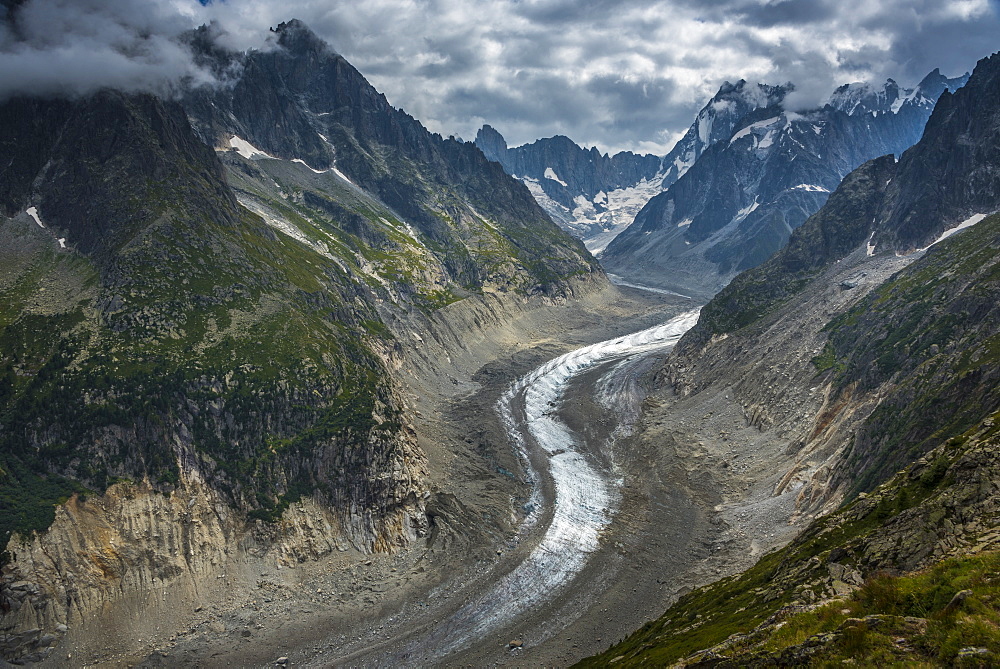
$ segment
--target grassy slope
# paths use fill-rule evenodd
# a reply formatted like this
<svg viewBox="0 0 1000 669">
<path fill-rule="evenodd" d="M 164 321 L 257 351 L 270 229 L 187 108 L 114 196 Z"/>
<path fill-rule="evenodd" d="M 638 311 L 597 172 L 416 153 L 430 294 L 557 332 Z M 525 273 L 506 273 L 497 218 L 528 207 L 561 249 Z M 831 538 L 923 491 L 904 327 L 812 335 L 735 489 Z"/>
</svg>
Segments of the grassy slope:
<svg viewBox="0 0 1000 669">
<path fill-rule="evenodd" d="M 791 664 L 853 657 L 872 664 L 925 662 L 932 666 L 950 666 L 964 646 L 986 646 L 994 657 L 1000 657 L 1000 601 L 994 597 L 1000 582 L 996 569 L 1000 561 L 997 553 L 974 554 L 984 536 L 994 548 L 998 537 L 996 483 L 1000 478 L 1000 413 L 961 436 L 948 441 L 871 494 L 812 524 L 791 545 L 767 555 L 748 571 L 697 590 L 683 597 L 662 616 L 604 653 L 584 661 L 579 666 L 661 666 L 687 658 L 692 664 L 713 657 L 730 659 L 735 666 L 775 666 L 783 652 Z M 926 620 L 916 626 L 893 617 L 877 628 L 869 621 L 864 630 L 846 631 L 845 621 L 869 615 L 919 617 Z M 865 583 L 850 595 L 839 577 L 845 567 Z M 962 610 L 947 606 L 958 591 L 973 588 L 969 604 Z M 833 637 L 806 642 L 809 636 L 837 631 Z M 934 560 L 947 551 L 958 554 L 944 563 Z M 901 636 L 908 641 L 904 644 L 893 641 Z M 812 649 L 803 655 L 802 643 Z"/>
<path fill-rule="evenodd" d="M 826 326 L 831 339 L 827 351 L 836 389 L 843 393 L 864 393 L 887 387 L 886 396 L 860 431 L 848 460 L 849 474 L 855 477 L 854 492 L 868 489 L 943 439 L 962 432 L 1000 407 L 1000 251 L 1000 216 L 992 216 L 970 229 L 930 249 L 925 257 L 869 294 L 861 303 Z"/>
</svg>

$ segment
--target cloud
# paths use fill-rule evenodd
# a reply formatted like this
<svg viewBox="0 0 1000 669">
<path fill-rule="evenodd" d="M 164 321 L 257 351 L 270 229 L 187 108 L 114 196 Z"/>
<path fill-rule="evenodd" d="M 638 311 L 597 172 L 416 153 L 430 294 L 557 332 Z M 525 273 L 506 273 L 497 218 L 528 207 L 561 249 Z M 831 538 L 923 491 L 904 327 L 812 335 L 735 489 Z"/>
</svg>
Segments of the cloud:
<svg viewBox="0 0 1000 669">
<path fill-rule="evenodd" d="M 29 0 L 21 3 L 7 3 L 8 10 L 0 36 L 0 99 L 15 94 L 86 94 L 102 87 L 168 92 L 182 81 L 196 83 L 211 81 L 211 76 L 193 64 L 190 51 L 174 38 L 192 26 L 193 15 L 179 10 L 183 7 L 162 2 L 146 3 L 106 0 Z"/>
<path fill-rule="evenodd" d="M 820 104 L 838 84 L 865 79 L 881 81 L 888 77 L 910 86 L 936 66 L 951 77 L 972 68 L 976 60 L 1000 48 L 997 0 L 779 0 L 366 0 L 216 0 L 204 6 L 196 0 L 156 0 L 139 4 L 128 0 L 26 0 L 0 28 L 0 96 L 18 92 L 83 94 L 103 85 L 169 92 L 181 81 L 211 81 L 176 39 L 181 32 L 213 20 L 225 31 L 222 38 L 231 49 L 263 48 L 270 26 L 294 17 L 301 19 L 355 65 L 393 104 L 407 110 L 434 131 L 471 138 L 483 122 L 498 128 L 512 145 L 559 133 L 604 150 L 632 149 L 665 153 L 725 79 L 797 84 L 789 104 L 802 109 Z"/>
</svg>

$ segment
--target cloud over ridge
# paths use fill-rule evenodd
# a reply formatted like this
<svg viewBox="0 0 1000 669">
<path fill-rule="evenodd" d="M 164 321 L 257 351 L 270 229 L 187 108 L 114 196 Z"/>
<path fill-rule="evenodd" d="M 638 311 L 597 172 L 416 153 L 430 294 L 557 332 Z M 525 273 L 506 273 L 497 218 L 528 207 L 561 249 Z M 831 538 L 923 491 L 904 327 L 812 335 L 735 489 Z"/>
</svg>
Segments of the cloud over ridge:
<svg viewBox="0 0 1000 669">
<path fill-rule="evenodd" d="M 204 6 L 196 0 L 2 0 L 0 12 L 0 98 L 20 93 L 83 95 L 104 86 L 169 94 L 181 85 L 213 84 L 217 77 L 196 63 L 180 36 L 199 25 L 215 21 L 220 40 L 231 49 L 267 48 L 268 26 L 299 17 L 357 67 L 393 104 L 404 108 L 435 131 L 471 138 L 483 122 L 497 127 L 513 145 L 558 133 L 603 149 L 664 153 L 724 79 L 796 84 L 790 104 L 803 108 L 820 103 L 837 85 L 855 80 L 892 78 L 911 85 L 936 66 L 951 77 L 971 68 L 976 60 L 1000 48 L 1000 4 L 995 0 L 886 0 L 878 3 L 856 0 L 373 0 L 363 3 L 323 0 L 215 0 Z"/>
</svg>

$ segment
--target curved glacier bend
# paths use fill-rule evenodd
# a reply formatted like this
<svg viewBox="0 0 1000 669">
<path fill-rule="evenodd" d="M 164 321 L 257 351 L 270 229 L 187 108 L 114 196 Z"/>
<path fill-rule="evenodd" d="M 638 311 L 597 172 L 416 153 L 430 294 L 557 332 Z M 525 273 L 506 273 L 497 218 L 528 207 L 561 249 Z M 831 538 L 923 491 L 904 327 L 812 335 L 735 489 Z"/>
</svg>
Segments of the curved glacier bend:
<svg viewBox="0 0 1000 669">
<path fill-rule="evenodd" d="M 574 432 L 554 415 L 571 379 L 603 364 L 614 363 L 612 370 L 598 383 L 597 399 L 606 408 L 625 411 L 634 399 L 634 392 L 618 373 L 626 360 L 669 349 L 697 321 L 699 310 L 693 310 L 646 330 L 584 347 L 553 359 L 512 384 L 497 403 L 497 411 L 521 457 L 530 480 L 535 484 L 524 525 L 525 529 L 538 523 L 543 494 L 529 456 L 529 444 L 535 444 L 544 454 L 554 490 L 552 519 L 536 549 L 484 595 L 464 607 L 444 626 L 448 642 L 442 650 L 445 654 L 459 650 L 482 638 L 483 634 L 533 609 L 556 594 L 578 574 L 599 544 L 600 535 L 610 522 L 618 502 L 621 479 L 592 463 Z M 614 434 L 620 434 L 630 428 L 622 423 Z"/>
</svg>

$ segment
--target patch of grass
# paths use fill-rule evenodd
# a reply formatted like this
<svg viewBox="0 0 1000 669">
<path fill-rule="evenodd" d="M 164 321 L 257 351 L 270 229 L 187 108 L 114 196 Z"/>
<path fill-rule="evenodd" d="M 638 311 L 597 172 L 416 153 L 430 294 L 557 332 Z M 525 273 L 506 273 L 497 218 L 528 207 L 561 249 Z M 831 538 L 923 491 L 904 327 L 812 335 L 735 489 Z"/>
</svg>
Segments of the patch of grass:
<svg viewBox="0 0 1000 669">
<path fill-rule="evenodd" d="M 822 352 L 818 355 L 813 357 L 811 361 L 819 373 L 832 369 L 837 373 L 843 371 L 844 367 L 843 363 L 839 361 L 833 346 L 830 342 L 827 342 Z"/>
<path fill-rule="evenodd" d="M 816 635 L 837 631 L 840 636 L 813 656 L 812 662 L 838 664 L 849 658 L 874 667 L 888 663 L 905 663 L 909 666 L 990 666 L 1000 658 L 1000 553 L 991 552 L 980 555 L 945 560 L 924 571 L 903 576 L 876 573 L 846 601 L 833 602 L 815 610 L 790 617 L 783 626 L 768 637 L 761 648 L 776 653 Z"/>
<path fill-rule="evenodd" d="M 253 508 L 260 498 L 278 500 L 265 510 L 273 520 L 293 500 L 329 484 L 319 475 L 289 484 L 284 473 L 295 459 L 301 463 L 317 457 L 337 458 L 345 469 L 364 467 L 365 452 L 351 453 L 368 440 L 392 441 L 374 430 L 399 430 L 399 422 L 373 421 L 376 404 L 382 414 L 391 415 L 392 402 L 384 369 L 368 346 L 372 338 L 386 338 L 389 333 L 372 307 L 353 299 L 354 287 L 336 265 L 303 245 L 272 238 L 257 218 L 246 213 L 241 227 L 225 228 L 206 215 L 187 218 L 175 213 L 137 235 L 121 252 L 119 264 L 102 277 L 90 298 L 66 312 L 44 315 L 28 311 L 48 274 L 44 272 L 13 287 L 21 297 L 8 301 L 0 294 L 0 469 L 0 536 L 44 529 L 54 520 L 53 506 L 75 492 L 102 491 L 116 480 L 147 478 L 163 491 L 180 482 L 173 445 L 175 436 L 188 433 L 196 450 L 213 463 L 215 482 L 238 504 Z M 295 447 L 271 450 L 270 435 Z"/>
</svg>

